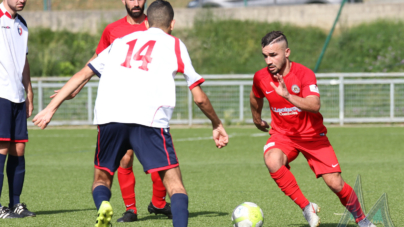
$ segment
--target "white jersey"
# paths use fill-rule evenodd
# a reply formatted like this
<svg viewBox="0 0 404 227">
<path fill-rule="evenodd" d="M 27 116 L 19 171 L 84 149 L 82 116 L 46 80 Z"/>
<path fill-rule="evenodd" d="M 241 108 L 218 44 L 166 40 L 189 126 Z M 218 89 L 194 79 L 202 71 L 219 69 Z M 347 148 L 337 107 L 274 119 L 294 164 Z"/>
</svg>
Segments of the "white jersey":
<svg viewBox="0 0 404 227">
<path fill-rule="evenodd" d="M 160 29 L 156 28 L 150 28 L 149 30 L 135 32 L 116 40 L 95 59 L 87 65 L 100 77 L 97 97 L 94 112 L 94 124 L 100 125 L 113 122 L 124 123 L 133 123 L 151 127 L 163 128 L 167 128 L 176 104 L 176 95 L 174 78 L 178 71 L 183 73 L 188 85 L 191 90 L 196 86 L 204 82 L 203 78 L 195 72 L 185 45 L 177 38 L 167 34 Z"/>
<path fill-rule="evenodd" d="M 21 16 L 17 14 L 14 20 L 4 6 L 3 2 L 0 5 L 0 97 L 15 103 L 21 103 L 25 101 L 25 89 L 22 82 L 22 75 L 28 51 L 27 45 L 28 35 L 28 30 L 26 22 Z"/>
</svg>

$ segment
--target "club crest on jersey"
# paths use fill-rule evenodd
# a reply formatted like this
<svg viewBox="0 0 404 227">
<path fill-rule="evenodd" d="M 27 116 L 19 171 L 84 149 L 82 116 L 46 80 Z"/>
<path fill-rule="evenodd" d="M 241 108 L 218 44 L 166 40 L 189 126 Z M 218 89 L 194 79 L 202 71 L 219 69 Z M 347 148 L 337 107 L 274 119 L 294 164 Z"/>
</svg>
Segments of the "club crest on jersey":
<svg viewBox="0 0 404 227">
<path fill-rule="evenodd" d="M 300 90 L 299 86 L 295 85 L 292 85 L 291 89 L 295 94 L 296 92 L 296 94 L 300 92 Z"/>
<path fill-rule="evenodd" d="M 23 32 L 23 30 L 21 26 L 18 26 L 17 30 L 19 35 L 21 36 Z"/>
</svg>

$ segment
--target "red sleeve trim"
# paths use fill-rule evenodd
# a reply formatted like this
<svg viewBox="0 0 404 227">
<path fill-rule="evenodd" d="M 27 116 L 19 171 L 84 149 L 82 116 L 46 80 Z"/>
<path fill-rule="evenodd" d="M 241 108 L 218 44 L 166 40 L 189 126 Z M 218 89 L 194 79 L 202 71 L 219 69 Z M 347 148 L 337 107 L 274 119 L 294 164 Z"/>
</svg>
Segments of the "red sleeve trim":
<svg viewBox="0 0 404 227">
<path fill-rule="evenodd" d="M 191 90 L 195 87 L 203 83 L 204 82 L 205 82 L 204 78 L 202 78 L 200 79 L 191 85 L 189 88 Z"/>
<path fill-rule="evenodd" d="M 179 166 L 178 162 L 177 164 L 175 164 L 163 167 L 151 169 L 146 171 L 146 174 L 148 174 L 161 171 L 171 169 Z"/>
<path fill-rule="evenodd" d="M 178 67 L 177 72 L 184 73 L 184 64 L 181 57 L 180 43 L 178 38 L 174 37 L 175 39 L 175 55 L 176 53 Z"/>
<path fill-rule="evenodd" d="M 108 168 L 95 165 L 93 166 L 97 169 L 98 169 L 106 171 L 112 176 L 114 175 L 114 172 L 113 172 L 109 169 Z"/>
</svg>

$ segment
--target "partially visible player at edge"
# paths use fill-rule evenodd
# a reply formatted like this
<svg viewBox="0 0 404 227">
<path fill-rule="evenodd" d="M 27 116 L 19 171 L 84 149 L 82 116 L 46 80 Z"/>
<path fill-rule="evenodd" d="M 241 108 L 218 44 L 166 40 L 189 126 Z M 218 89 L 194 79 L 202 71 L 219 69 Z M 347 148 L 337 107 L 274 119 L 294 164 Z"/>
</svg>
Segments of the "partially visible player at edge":
<svg viewBox="0 0 404 227">
<path fill-rule="evenodd" d="M 109 202 L 111 195 L 110 187 L 112 183 L 113 174 L 117 169 L 121 159 L 129 148 L 133 149 L 143 168 L 146 173 L 158 172 L 166 187 L 171 200 L 171 208 L 174 227 L 184 227 L 188 225 L 188 198 L 182 180 L 178 162 L 168 124 L 174 110 L 176 97 L 174 77 L 178 72 L 183 73 L 195 102 L 205 115 L 211 120 L 213 129 L 213 138 L 218 148 L 226 146 L 228 142 L 228 136 L 214 110 L 208 98 L 199 85 L 205 81 L 193 68 L 186 46 L 177 38 L 169 35 L 174 27 L 174 10 L 168 1 L 158 0 L 149 5 L 148 12 L 147 31 L 133 33 L 115 41 L 96 58 L 68 81 L 48 106 L 33 119 L 34 125 L 45 128 L 60 105 L 71 93 L 94 74 L 101 75 L 95 107 L 94 123 L 98 125 L 97 153 L 95 155 L 96 165 L 93 187 L 93 198 L 98 211 L 98 216 L 96 226 L 109 226 L 113 211 Z"/>
<path fill-rule="evenodd" d="M 134 32 L 147 30 L 145 23 L 147 17 L 144 13 L 144 7 L 147 0 L 122 0 L 127 12 L 127 16 L 119 20 L 108 25 L 103 32 L 95 54 L 89 61 L 90 62 L 94 59 L 116 39 Z M 122 159 L 117 172 L 118 179 L 122 195 L 126 208 L 126 210 L 122 217 L 117 220 L 119 222 L 130 222 L 137 221 L 137 212 L 135 194 L 135 178 L 132 167 L 133 165 L 133 150 L 128 150 L 124 157 Z M 170 218 L 172 217 L 170 205 L 165 200 L 166 194 L 167 192 L 157 172 L 151 174 L 151 178 L 153 183 L 153 192 L 152 199 L 148 207 L 149 213 L 164 214 Z M 70 99 L 75 97 L 85 85 L 89 81 L 86 81 L 66 99 Z M 56 94 L 50 97 L 53 98 Z"/>
<path fill-rule="evenodd" d="M 268 66 L 255 73 L 252 90 L 250 94 L 250 104 L 254 123 L 259 130 L 268 132 L 269 125 L 261 117 L 264 97 L 268 100 L 271 111 L 271 128 L 269 132 L 271 136 L 264 147 L 264 159 L 271 176 L 282 191 L 288 196 L 303 210 L 303 214 L 311 227 L 319 226 L 320 220 L 317 214 L 321 210 L 318 205 L 307 200 L 301 191 L 294 176 L 290 171 L 289 164 L 297 157 L 300 152 L 304 155 L 317 178 L 322 177 L 326 184 L 339 198 L 341 202 L 351 213 L 360 227 L 375 227 L 364 215 L 357 197 L 353 189 L 342 179 L 340 166 L 334 151 L 326 135 L 327 131 L 323 123 L 323 116 L 319 113 L 320 107 L 320 96 L 315 75 L 311 70 L 300 64 L 289 61 L 290 51 L 286 37 L 282 32 L 274 31 L 264 36 L 261 43 L 263 56 Z"/>
<path fill-rule="evenodd" d="M 0 205 L 0 219 L 13 218 L 34 217 L 35 213 L 29 211 L 24 203 L 20 203 L 20 196 L 22 192 L 25 174 L 25 143 L 28 142 L 27 119 L 32 114 L 33 108 L 33 95 L 30 74 L 29 64 L 27 59 L 28 49 L 27 43 L 28 37 L 28 30 L 26 22 L 17 12 L 22 11 L 28 0 L 4 0 L 0 5 L 0 86 L 0 196 L 3 187 L 4 169 L 6 158 L 8 156 L 6 169 L 9 189 L 9 208 L 5 206 Z"/>
</svg>

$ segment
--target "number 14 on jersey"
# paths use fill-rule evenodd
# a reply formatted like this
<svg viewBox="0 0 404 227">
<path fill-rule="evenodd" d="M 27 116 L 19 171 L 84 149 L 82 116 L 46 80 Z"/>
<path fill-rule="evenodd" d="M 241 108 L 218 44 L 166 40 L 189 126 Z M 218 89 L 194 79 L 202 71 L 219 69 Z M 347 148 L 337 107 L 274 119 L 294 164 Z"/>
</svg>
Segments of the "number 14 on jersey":
<svg viewBox="0 0 404 227">
<path fill-rule="evenodd" d="M 150 40 L 145 44 L 134 54 L 133 59 L 133 60 L 138 61 L 142 61 L 142 65 L 138 68 L 143 70 L 148 71 L 147 65 L 152 62 L 151 54 L 155 45 L 156 41 Z M 137 41 L 137 39 L 136 39 L 126 43 L 129 45 L 129 49 L 124 63 L 120 65 L 127 68 L 131 68 L 131 64 L 130 64 L 133 52 Z M 141 55 L 141 53 L 147 48 L 146 54 L 145 55 Z"/>
</svg>

